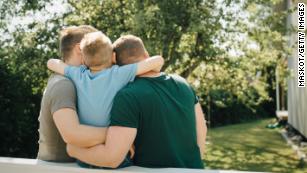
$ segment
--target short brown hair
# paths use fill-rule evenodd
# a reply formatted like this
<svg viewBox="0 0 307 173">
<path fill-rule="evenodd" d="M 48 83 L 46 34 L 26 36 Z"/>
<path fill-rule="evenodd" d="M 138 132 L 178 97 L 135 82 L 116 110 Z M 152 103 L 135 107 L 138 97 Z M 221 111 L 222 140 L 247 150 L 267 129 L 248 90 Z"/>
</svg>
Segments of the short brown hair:
<svg viewBox="0 0 307 173">
<path fill-rule="evenodd" d="M 113 47 L 112 46 L 111 40 L 106 35 L 101 32 L 93 32 L 85 35 L 80 44 L 80 46 L 82 53 L 84 57 L 85 63 L 88 67 L 103 65 L 107 65 L 111 64 L 112 60 Z"/>
<path fill-rule="evenodd" d="M 79 26 L 72 26 L 65 28 L 64 29 L 60 31 L 60 45 L 59 43 L 60 50 L 60 54 L 63 60 L 66 61 L 70 56 L 71 52 L 73 48 L 76 44 L 80 43 L 85 34 L 98 31 L 97 29 L 91 26 L 87 25 L 81 25 Z"/>
<path fill-rule="evenodd" d="M 143 42 L 140 38 L 133 35 L 124 35 L 126 36 L 122 36 L 116 40 L 113 44 L 113 49 L 116 54 L 116 58 L 117 64 L 122 65 L 133 63 L 137 62 L 141 56 L 142 56 L 146 55 L 146 51 L 147 52 L 144 46 Z"/>
</svg>

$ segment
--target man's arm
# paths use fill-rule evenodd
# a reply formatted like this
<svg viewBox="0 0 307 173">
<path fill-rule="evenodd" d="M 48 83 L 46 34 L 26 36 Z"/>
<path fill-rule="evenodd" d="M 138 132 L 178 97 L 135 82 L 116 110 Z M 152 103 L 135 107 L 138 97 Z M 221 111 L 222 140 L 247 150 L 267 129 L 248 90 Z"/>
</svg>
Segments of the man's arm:
<svg viewBox="0 0 307 173">
<path fill-rule="evenodd" d="M 53 71 L 62 75 L 64 75 L 64 73 L 65 67 L 69 66 L 62 61 L 58 59 L 49 59 L 47 63 L 47 65 L 48 69 Z"/>
<path fill-rule="evenodd" d="M 164 63 L 164 59 L 160 56 L 154 56 L 139 62 L 138 64 L 137 62 L 137 70 L 136 75 L 140 75 L 148 72 L 151 71 L 159 72 L 161 69 Z"/>
<path fill-rule="evenodd" d="M 135 128 L 116 126 L 110 126 L 107 135 L 106 143 L 104 144 L 97 145 L 93 147 L 89 148 L 82 148 L 70 145 L 67 145 L 67 151 L 70 156 L 78 159 L 89 164 L 104 167 L 117 168 L 126 156 L 133 143 L 137 133 L 137 129 Z"/>
<path fill-rule="evenodd" d="M 61 108 L 53 113 L 53 118 L 56 125 L 65 143 L 75 145 L 81 147 L 89 147 L 97 145 L 105 142 L 107 132 L 107 128 L 103 128 L 84 125 L 80 124 L 79 121 L 76 111 L 70 108 Z"/>
<path fill-rule="evenodd" d="M 197 103 L 195 106 L 196 125 L 197 133 L 197 142 L 200 149 L 202 159 L 204 156 L 205 151 L 206 139 L 207 129 L 204 116 L 200 103 Z"/>
</svg>

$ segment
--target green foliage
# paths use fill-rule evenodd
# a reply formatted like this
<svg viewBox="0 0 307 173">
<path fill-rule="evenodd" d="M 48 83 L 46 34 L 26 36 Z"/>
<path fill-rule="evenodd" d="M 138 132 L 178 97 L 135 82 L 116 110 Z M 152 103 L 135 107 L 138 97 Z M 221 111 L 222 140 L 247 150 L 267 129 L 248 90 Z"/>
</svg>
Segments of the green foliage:
<svg viewBox="0 0 307 173">
<path fill-rule="evenodd" d="M 31 91 L 31 86 L 23 80 L 21 76 L 17 73 L 12 72 L 8 67 L 6 62 L 2 59 L 0 59 L 0 78 L 1 82 L 0 89 L 0 97 L 1 101 L 0 108 L 1 112 L 0 117 L 0 127 L 2 131 L 0 135 L 1 140 L 0 155 L 3 156 L 7 156 L 34 157 L 37 151 L 36 147 L 37 141 L 37 130 L 38 124 L 33 113 L 39 111 L 39 107 L 37 107 L 37 102 L 40 98 L 40 95 L 33 95 Z"/>
<path fill-rule="evenodd" d="M 166 1 L 150 0 L 123 0 L 119 1 L 105 0 L 62 0 L 63 6 L 68 6 L 67 11 L 57 15 L 46 13 L 46 7 L 52 5 L 52 1 L 5 1 L 0 4 L 1 15 L 0 30 L 6 37 L 0 38 L 0 45 L 1 78 L 2 82 L 0 97 L 8 102 L 0 102 L 0 110 L 6 110 L 1 115 L 2 122 L 1 126 L 6 134 L 13 134 L 1 144 L 0 149 L 0 155 L 12 155 L 30 157 L 35 157 L 37 142 L 36 130 L 41 98 L 48 76 L 46 61 L 50 58 L 58 57 L 58 32 L 63 26 L 87 24 L 95 27 L 104 32 L 114 41 L 123 34 L 133 34 L 142 38 L 148 51 L 151 55 L 160 54 L 166 59 L 164 69 L 168 73 L 177 73 L 188 79 L 197 91 L 206 115 L 210 120 L 212 125 L 221 125 L 240 122 L 274 113 L 274 105 L 275 68 L 277 68 L 284 87 L 287 74 L 285 59 L 288 51 L 285 38 L 286 31 L 283 25 L 285 17 L 288 12 L 282 9 L 274 10 L 279 4 L 276 0 L 266 1 L 261 0 L 257 1 L 201 0 L 170 0 Z M 28 25 L 16 25 L 13 30 L 8 29 L 14 16 L 22 17 L 29 14 L 48 14 L 49 18 L 44 21 L 34 21 Z M 33 147 L 31 149 L 24 149 L 24 145 Z M 14 132 L 18 126 L 19 132 Z"/>
<path fill-rule="evenodd" d="M 200 62 L 207 59 L 214 58 L 218 53 L 220 49 L 213 45 L 213 40 L 216 36 L 220 28 L 219 19 L 219 13 L 213 13 L 216 2 L 211 0 L 209 1 L 197 1 L 193 0 L 187 1 L 178 0 L 166 1 L 130 1 L 132 0 L 116 1 L 106 0 L 100 5 L 101 2 L 93 0 L 91 1 L 69 1 L 74 9 L 71 13 L 67 15 L 66 23 L 78 25 L 83 24 L 89 24 L 98 28 L 104 32 L 113 40 L 117 39 L 120 35 L 129 33 L 140 36 L 143 40 L 150 54 L 162 54 L 166 61 L 164 68 L 173 71 L 180 69 L 179 73 L 185 77 L 189 76 L 190 72 L 197 67 Z M 186 46 L 188 42 L 189 47 Z"/>
<path fill-rule="evenodd" d="M 0 51 L 0 77 L 1 81 L 0 90 L 0 96 L 1 100 L 0 107 L 1 112 L 0 116 L 1 122 L 0 126 L 3 131 L 0 136 L 2 140 L 0 150 L 0 156 L 9 156 L 28 157 L 35 158 L 37 154 L 38 135 L 37 131 L 38 127 L 38 123 L 37 119 L 39 114 L 41 97 L 48 78 L 48 74 L 46 68 L 45 68 L 47 60 L 52 57 L 57 57 L 57 43 L 58 31 L 60 26 L 57 20 L 55 19 L 46 22 L 46 24 L 40 23 L 34 23 L 28 26 L 19 26 L 14 32 L 9 34 L 7 29 L 5 32 L 11 37 L 0 41 L 1 46 Z M 19 13 L 15 11 L 16 15 L 20 14 L 24 14 L 23 10 Z M 22 6 L 19 8 L 29 8 L 29 6 Z M 53 25 L 47 23 L 52 21 Z"/>
</svg>

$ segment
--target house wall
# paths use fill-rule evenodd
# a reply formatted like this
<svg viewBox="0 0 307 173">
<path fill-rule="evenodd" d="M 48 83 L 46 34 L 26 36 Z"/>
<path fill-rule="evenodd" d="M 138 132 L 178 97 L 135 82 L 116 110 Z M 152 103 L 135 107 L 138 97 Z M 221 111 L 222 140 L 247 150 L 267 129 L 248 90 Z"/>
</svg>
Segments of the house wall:
<svg viewBox="0 0 307 173">
<path fill-rule="evenodd" d="M 290 34 L 289 45 L 294 47 L 291 56 L 288 57 L 288 66 L 291 71 L 291 75 L 288 80 L 288 114 L 289 112 L 288 122 L 296 129 L 302 134 L 306 137 L 307 137 L 307 87 L 303 88 L 301 88 L 297 87 L 297 62 L 298 57 L 297 50 L 297 32 L 293 32 L 295 33 Z M 290 25 L 295 26 L 296 30 L 297 28 L 297 11 L 296 11 L 287 17 L 287 27 L 292 26 Z M 307 0 L 286 0 L 287 2 L 287 8 L 292 8 L 296 6 L 298 2 L 304 2 L 307 7 Z M 305 12 L 307 11 L 307 8 L 305 8 Z M 307 76 L 305 73 L 305 77 L 307 78 Z M 305 13 L 305 18 L 306 18 L 306 14 Z M 305 53 L 305 58 L 306 58 L 306 54 Z M 306 59 L 305 60 L 305 65 L 306 63 Z M 307 65 L 304 66 L 307 67 Z M 304 71 L 307 72 L 307 70 Z"/>
</svg>

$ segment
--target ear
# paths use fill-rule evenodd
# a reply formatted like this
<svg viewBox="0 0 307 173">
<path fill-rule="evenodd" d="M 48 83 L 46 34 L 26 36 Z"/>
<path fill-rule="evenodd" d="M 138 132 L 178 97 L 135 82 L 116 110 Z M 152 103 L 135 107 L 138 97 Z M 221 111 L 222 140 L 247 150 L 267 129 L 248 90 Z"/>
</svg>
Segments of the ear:
<svg viewBox="0 0 307 173">
<path fill-rule="evenodd" d="M 113 52 L 112 57 L 112 63 L 115 64 L 116 64 L 116 54 L 117 53 Z"/>
<path fill-rule="evenodd" d="M 80 43 L 77 43 L 74 47 L 74 51 L 76 51 L 76 53 L 81 54 L 81 52 Z"/>
</svg>

